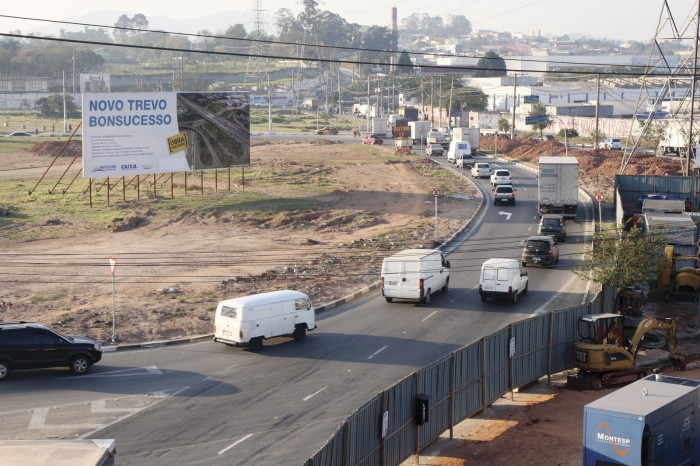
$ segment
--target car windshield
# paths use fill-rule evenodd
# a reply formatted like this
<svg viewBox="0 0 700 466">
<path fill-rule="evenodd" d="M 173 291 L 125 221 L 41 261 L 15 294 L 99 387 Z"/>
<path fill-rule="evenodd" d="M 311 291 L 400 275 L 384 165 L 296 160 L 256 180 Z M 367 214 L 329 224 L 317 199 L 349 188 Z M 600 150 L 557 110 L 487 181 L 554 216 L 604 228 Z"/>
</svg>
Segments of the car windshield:
<svg viewBox="0 0 700 466">
<path fill-rule="evenodd" d="M 544 240 L 527 240 L 527 247 L 528 251 L 533 252 L 545 252 L 549 251 L 550 243 Z"/>
<path fill-rule="evenodd" d="M 509 172 L 507 171 L 497 171 L 496 174 L 496 176 L 509 176 Z"/>
<path fill-rule="evenodd" d="M 561 222 L 557 219 L 545 219 L 543 225 L 546 226 L 560 226 Z"/>
<path fill-rule="evenodd" d="M 501 186 L 497 188 L 496 192 L 501 193 L 511 193 L 513 192 L 513 188 L 510 186 Z"/>
</svg>

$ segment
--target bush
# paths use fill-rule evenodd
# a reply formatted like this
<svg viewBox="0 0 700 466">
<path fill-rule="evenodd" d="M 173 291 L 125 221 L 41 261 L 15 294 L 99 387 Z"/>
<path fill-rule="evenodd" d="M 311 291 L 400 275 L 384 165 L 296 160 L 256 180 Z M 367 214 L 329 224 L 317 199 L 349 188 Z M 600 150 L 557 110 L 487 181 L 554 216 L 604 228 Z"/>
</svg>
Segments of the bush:
<svg viewBox="0 0 700 466">
<path fill-rule="evenodd" d="M 564 138 L 566 133 L 567 138 L 579 137 L 579 134 L 577 130 L 572 128 L 565 128 L 567 129 L 562 129 L 558 132 L 558 136 L 562 138 Z"/>
</svg>

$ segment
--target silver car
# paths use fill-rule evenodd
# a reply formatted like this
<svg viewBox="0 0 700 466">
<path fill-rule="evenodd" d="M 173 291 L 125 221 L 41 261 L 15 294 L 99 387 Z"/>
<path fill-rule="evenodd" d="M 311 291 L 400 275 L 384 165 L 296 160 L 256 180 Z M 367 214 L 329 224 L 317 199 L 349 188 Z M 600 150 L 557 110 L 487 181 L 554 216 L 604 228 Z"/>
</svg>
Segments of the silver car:
<svg viewBox="0 0 700 466">
<path fill-rule="evenodd" d="M 475 163 L 471 170 L 472 178 L 486 178 L 490 177 L 491 173 L 491 167 L 489 163 L 483 163 Z"/>
<path fill-rule="evenodd" d="M 444 153 L 444 148 L 439 144 L 429 144 L 426 149 L 426 155 L 431 156 L 442 156 Z"/>
</svg>

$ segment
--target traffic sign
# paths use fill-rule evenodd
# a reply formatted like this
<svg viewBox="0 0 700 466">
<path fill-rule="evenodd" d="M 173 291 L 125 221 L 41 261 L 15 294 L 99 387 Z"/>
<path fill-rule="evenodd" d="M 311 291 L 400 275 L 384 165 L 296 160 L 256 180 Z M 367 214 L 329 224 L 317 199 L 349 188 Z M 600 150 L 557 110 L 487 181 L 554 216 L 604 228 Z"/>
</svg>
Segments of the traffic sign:
<svg viewBox="0 0 700 466">
<path fill-rule="evenodd" d="M 600 192 L 597 192 L 595 195 L 595 200 L 598 202 L 602 202 L 604 199 L 604 193 Z"/>
<path fill-rule="evenodd" d="M 110 265 L 111 273 L 114 277 L 115 269 L 117 263 L 116 259 L 110 256 L 108 258 Z"/>
<path fill-rule="evenodd" d="M 438 197 L 440 194 L 440 190 L 436 188 L 432 190 L 432 194 L 434 197 Z"/>
<path fill-rule="evenodd" d="M 549 121 L 549 116 L 546 114 L 542 114 L 544 115 L 540 115 L 526 116 L 526 124 L 536 124 L 545 123 Z"/>
<path fill-rule="evenodd" d="M 524 96 L 524 103 L 529 103 L 538 102 L 539 100 L 539 96 L 537 95 L 530 95 L 528 96 Z"/>
</svg>

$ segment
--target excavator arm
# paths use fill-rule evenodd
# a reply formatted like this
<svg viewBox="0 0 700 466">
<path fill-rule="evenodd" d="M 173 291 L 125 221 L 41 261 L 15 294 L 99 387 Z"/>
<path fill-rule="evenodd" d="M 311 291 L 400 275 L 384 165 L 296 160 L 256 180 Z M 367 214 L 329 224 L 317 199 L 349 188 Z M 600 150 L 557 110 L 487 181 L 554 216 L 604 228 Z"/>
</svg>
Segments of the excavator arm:
<svg viewBox="0 0 700 466">
<path fill-rule="evenodd" d="M 631 354 L 636 355 L 640 347 L 640 345 L 645 335 L 652 330 L 664 330 L 668 333 L 669 339 L 669 343 L 671 356 L 675 355 L 676 349 L 676 322 L 671 318 L 665 318 L 650 316 L 643 319 L 639 324 L 633 336 L 630 340 L 630 344 L 628 349 Z"/>
</svg>

